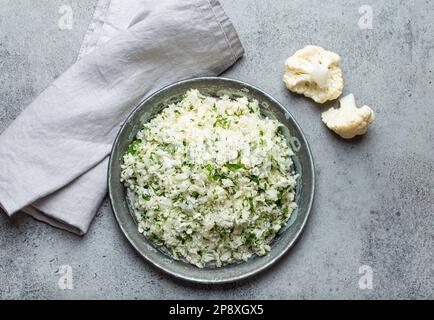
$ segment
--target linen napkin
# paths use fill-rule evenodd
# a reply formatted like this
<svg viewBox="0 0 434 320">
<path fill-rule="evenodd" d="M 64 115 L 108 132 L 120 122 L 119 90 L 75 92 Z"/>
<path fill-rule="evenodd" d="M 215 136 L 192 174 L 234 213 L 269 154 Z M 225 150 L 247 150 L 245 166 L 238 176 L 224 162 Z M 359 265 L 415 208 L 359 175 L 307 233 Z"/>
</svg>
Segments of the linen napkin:
<svg viewBox="0 0 434 320">
<path fill-rule="evenodd" d="M 106 181 L 108 158 L 114 139 L 121 125 L 131 110 L 140 100 L 163 86 L 175 81 L 200 75 L 218 75 L 235 63 L 245 53 L 235 30 L 217 0 L 100 0 L 79 54 L 79 60 L 29 105 L 0 137 L 0 204 L 9 216 L 21 210 L 42 221 L 81 235 L 86 233 L 106 193 Z"/>
</svg>

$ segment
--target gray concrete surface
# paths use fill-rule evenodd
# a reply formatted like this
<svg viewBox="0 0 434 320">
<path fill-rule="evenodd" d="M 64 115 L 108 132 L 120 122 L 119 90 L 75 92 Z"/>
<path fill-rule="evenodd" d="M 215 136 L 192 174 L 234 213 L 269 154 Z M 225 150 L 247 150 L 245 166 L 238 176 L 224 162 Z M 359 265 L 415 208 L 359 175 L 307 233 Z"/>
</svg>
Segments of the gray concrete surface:
<svg viewBox="0 0 434 320">
<path fill-rule="evenodd" d="M 309 140 L 315 157 L 318 177 L 316 201 L 312 215 L 301 241 L 281 262 L 270 270 L 248 281 L 224 286 L 198 286 L 175 280 L 153 268 L 137 255 L 121 234 L 107 202 L 100 209 L 88 235 L 81 238 L 53 228 L 20 214 L 10 219 L 0 213 L 0 298 L 69 299 L 89 298 L 174 299 L 200 298 L 231 299 L 259 298 L 286 299 L 320 298 L 368 299 L 387 298 L 434 298 L 434 220 L 433 216 L 434 158 L 433 74 L 434 64 L 434 7 L 430 1 L 376 1 L 373 5 L 373 30 L 361 30 L 358 25 L 360 7 L 366 1 L 306 1 L 298 0 L 242 1 L 222 0 L 223 4 L 239 33 L 246 50 L 246 57 L 224 75 L 241 79 L 263 88 L 285 104 L 301 125 Z M 53 0 L 45 1 L 19 0 L 0 0 L 0 133 L 4 130 L 30 102 L 75 60 L 85 31 L 91 19 L 96 0 Z M 284 59 L 306 44 L 317 44 L 341 54 L 345 81 L 345 93 L 353 92 L 360 103 L 371 105 L 377 114 L 377 120 L 366 136 L 350 142 L 339 139 L 325 128 L 320 121 L 320 108 L 311 101 L 287 92 L 281 81 Z M 71 5 L 74 13 L 74 29 L 62 31 L 58 29 L 59 7 L 63 4 Z M 74 290 L 60 290 L 58 269 L 63 265 L 71 265 L 73 273 Z M 358 283 L 360 278 L 359 267 L 369 265 L 373 272 L 373 290 L 360 290 Z"/>
</svg>

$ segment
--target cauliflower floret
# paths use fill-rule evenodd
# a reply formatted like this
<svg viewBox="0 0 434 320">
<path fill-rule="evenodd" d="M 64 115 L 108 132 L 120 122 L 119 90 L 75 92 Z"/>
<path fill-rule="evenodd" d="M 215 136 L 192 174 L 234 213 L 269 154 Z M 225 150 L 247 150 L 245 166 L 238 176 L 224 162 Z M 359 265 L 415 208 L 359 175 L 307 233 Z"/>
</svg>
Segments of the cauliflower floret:
<svg viewBox="0 0 434 320">
<path fill-rule="evenodd" d="M 365 134 L 369 126 L 375 119 L 374 111 L 368 106 L 364 106 L 360 108 L 357 108 L 354 96 L 353 94 L 349 94 L 340 100 L 341 107 L 338 109 L 332 108 L 322 113 L 322 119 L 329 129 L 333 130 L 336 133 L 343 138 L 350 139 L 356 136 Z"/>
<path fill-rule="evenodd" d="M 336 99 L 342 94 L 343 84 L 342 72 L 340 66 L 341 59 L 339 55 L 330 51 L 327 51 L 320 47 L 310 45 L 298 51 L 292 56 L 287 59 L 285 63 L 285 69 L 284 82 L 289 90 L 313 99 L 316 103 L 323 103 L 327 101 Z"/>
</svg>

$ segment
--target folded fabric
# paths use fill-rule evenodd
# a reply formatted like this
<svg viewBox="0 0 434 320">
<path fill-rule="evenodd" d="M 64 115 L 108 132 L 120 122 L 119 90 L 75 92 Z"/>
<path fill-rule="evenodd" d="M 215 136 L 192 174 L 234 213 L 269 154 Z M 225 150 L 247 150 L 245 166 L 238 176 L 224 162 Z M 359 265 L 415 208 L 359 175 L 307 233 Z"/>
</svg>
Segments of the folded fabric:
<svg viewBox="0 0 434 320">
<path fill-rule="evenodd" d="M 156 90 L 174 81 L 201 75 L 218 75 L 237 61 L 244 53 L 235 30 L 218 2 L 212 0 L 100 0 L 80 53 L 80 59 L 48 88 L 22 113 L 0 137 L 0 204 L 9 216 L 22 210 L 40 220 L 78 234 L 85 234 L 106 193 L 107 160 L 115 137 L 122 123 L 135 105 L 142 99 Z"/>
</svg>

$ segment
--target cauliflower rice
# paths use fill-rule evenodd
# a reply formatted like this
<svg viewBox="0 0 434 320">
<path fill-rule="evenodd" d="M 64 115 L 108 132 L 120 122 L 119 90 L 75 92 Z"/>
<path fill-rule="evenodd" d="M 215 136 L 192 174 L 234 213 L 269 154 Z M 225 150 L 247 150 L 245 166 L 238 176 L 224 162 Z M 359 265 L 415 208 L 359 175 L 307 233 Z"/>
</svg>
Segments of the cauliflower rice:
<svg viewBox="0 0 434 320">
<path fill-rule="evenodd" d="M 121 180 L 127 189 L 128 197 L 138 223 L 138 231 L 157 245 L 163 247 L 177 260 L 182 259 L 201 268 L 211 264 L 221 266 L 249 259 L 253 254 L 266 255 L 270 249 L 269 243 L 288 220 L 296 206 L 294 195 L 297 177 L 293 169 L 291 157 L 293 153 L 279 129 L 282 125 L 278 121 L 262 117 L 256 100 L 250 101 L 245 97 L 232 100 L 228 97 L 216 98 L 202 95 L 198 90 L 190 90 L 179 103 L 171 104 L 143 127 L 123 157 Z"/>
</svg>

